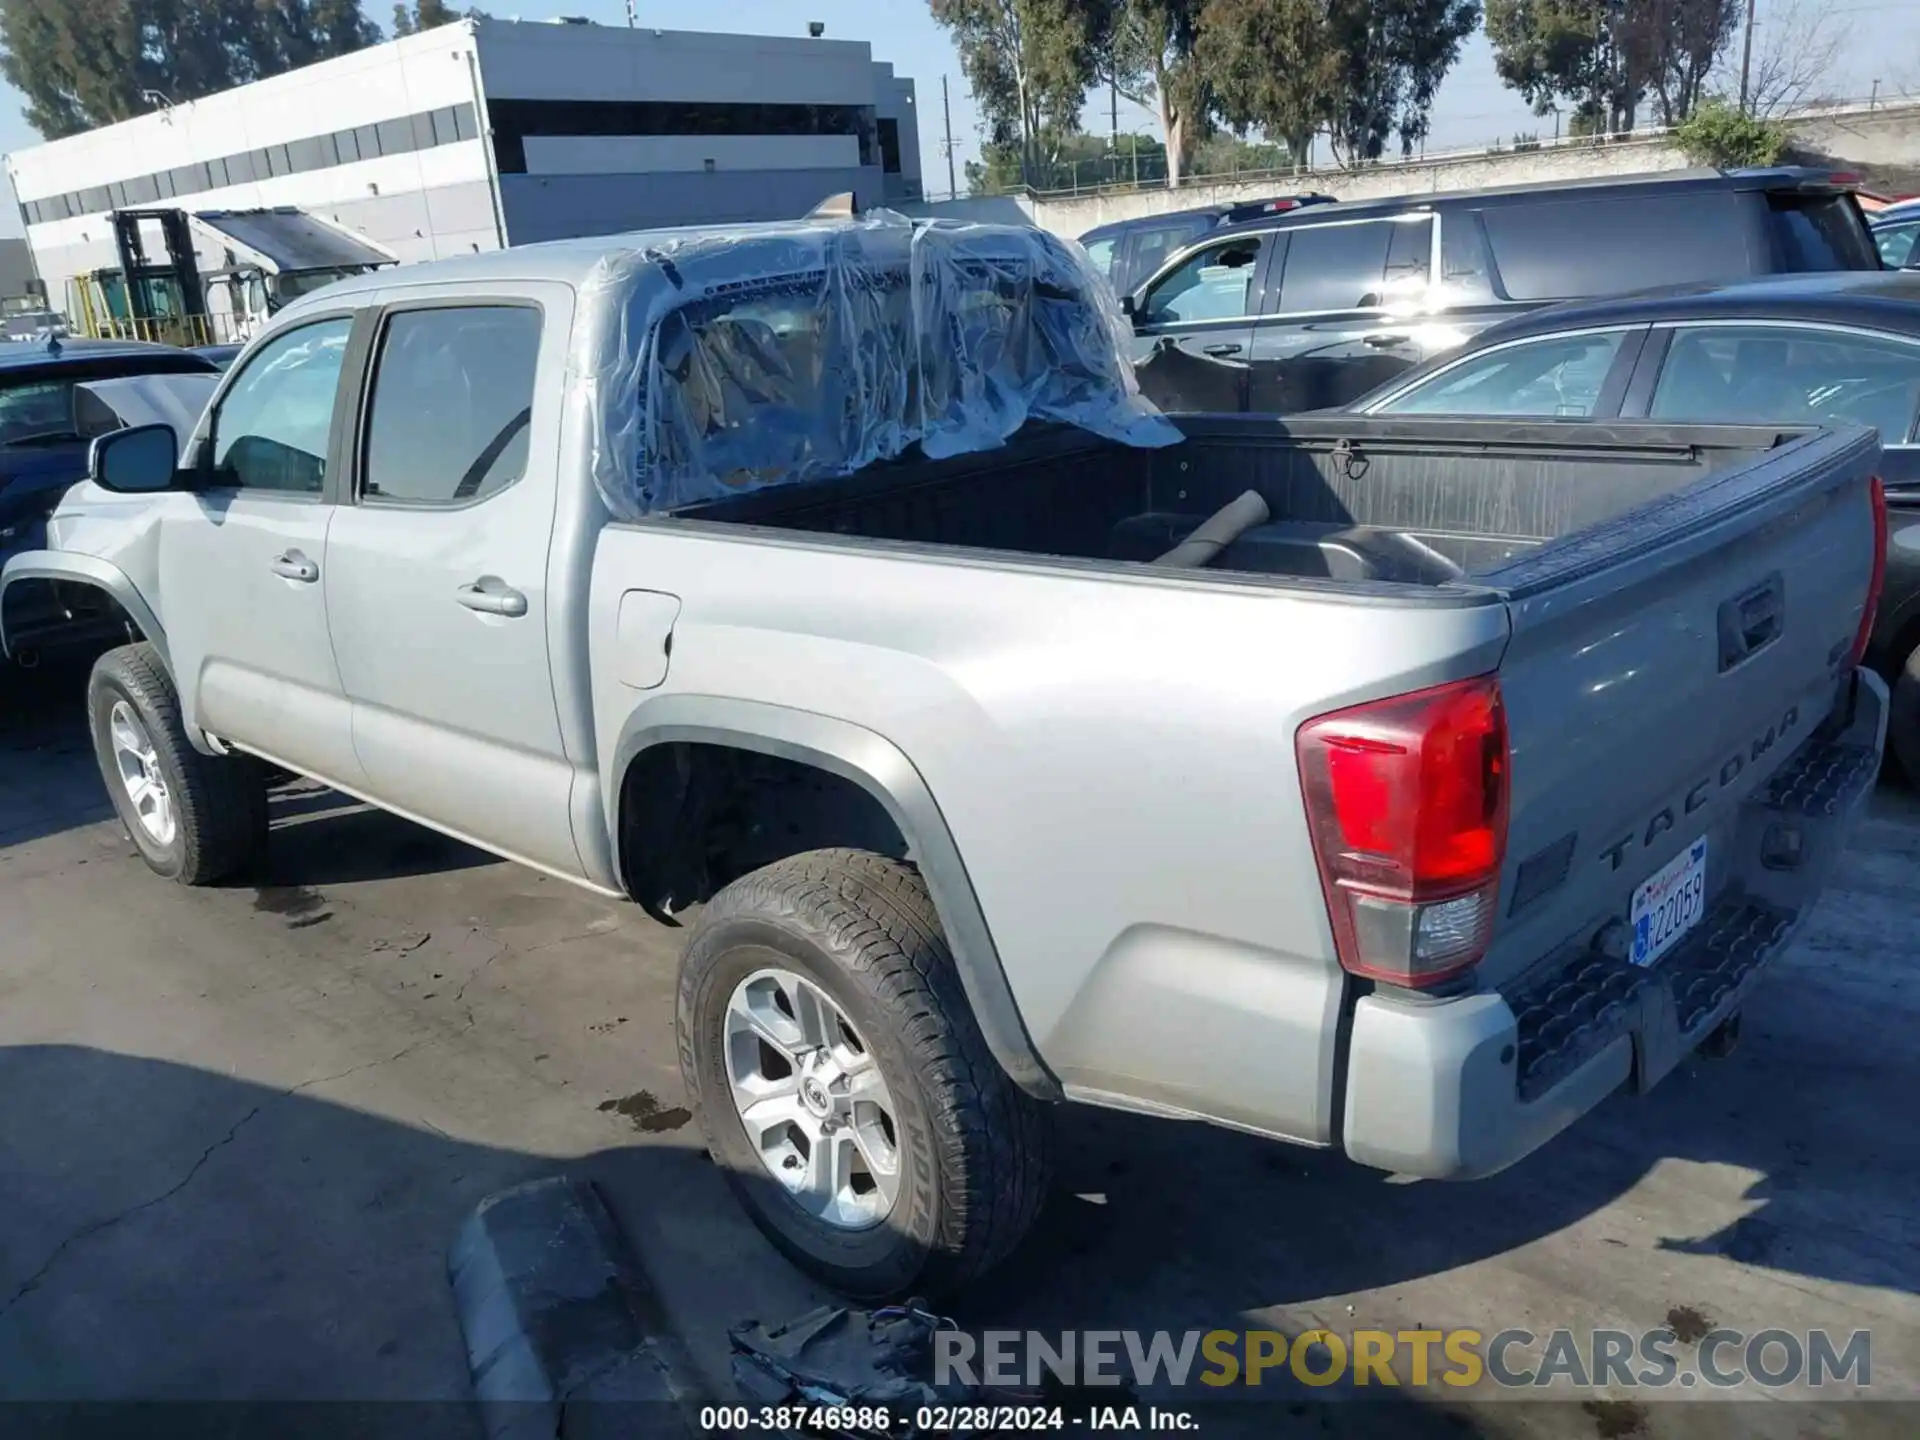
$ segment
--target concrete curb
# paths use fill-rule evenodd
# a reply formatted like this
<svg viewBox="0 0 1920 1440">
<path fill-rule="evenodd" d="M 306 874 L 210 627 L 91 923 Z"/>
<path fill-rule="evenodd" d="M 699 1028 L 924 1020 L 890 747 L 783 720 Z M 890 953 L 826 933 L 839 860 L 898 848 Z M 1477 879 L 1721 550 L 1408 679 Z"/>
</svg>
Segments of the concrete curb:
<svg viewBox="0 0 1920 1440">
<path fill-rule="evenodd" d="M 466 1343 L 475 1394 L 489 1440 L 578 1440 L 599 1433 L 677 1440 L 697 1433 L 698 1408 L 712 1401 L 666 1321 L 663 1310 L 597 1192 L 584 1180 L 554 1175 L 487 1196 L 462 1227 L 449 1253 L 448 1273 Z"/>
</svg>

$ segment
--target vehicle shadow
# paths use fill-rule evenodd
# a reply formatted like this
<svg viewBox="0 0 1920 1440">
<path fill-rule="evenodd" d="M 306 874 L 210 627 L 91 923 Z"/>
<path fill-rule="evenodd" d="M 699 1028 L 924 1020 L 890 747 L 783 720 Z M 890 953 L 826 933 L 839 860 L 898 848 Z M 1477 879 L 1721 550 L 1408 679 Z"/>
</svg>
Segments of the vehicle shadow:
<svg viewBox="0 0 1920 1440">
<path fill-rule="evenodd" d="M 538 1176 L 571 1172 L 595 1183 L 652 1275 L 699 1299 L 708 1333 L 747 1319 L 789 1320 L 820 1299 L 744 1222 L 703 1152 L 640 1141 L 561 1160 L 463 1141 L 300 1090 L 278 1089 L 175 1063 L 72 1045 L 0 1048 L 0 1304 L 0 1406 L 10 1434 L 339 1435 L 479 1439 L 463 1337 L 445 1271 L 449 1244 L 481 1198 Z M 1477 1432 L 1458 1415 L 1387 1401 L 1347 1418 L 1278 1405 L 1245 1407 L 1253 1429 L 1207 1423 L 1208 1433 L 1460 1440 Z M 665 1418 L 644 1410 L 594 1434 L 685 1436 Z"/>
<path fill-rule="evenodd" d="M 85 690 L 91 661 L 51 663 L 27 671 L 0 659 L 0 850 L 112 817 L 113 811 L 100 779 L 84 722 Z"/>
<path fill-rule="evenodd" d="M 1882 792 L 1805 933 L 1748 1002 L 1741 1045 L 1726 1060 L 1690 1062 L 1645 1097 L 1623 1093 L 1505 1174 L 1470 1184 L 1397 1183 L 1328 1152 L 1306 1151 L 1200 1125 L 1073 1108 L 1064 1110 L 1065 1174 L 1041 1229 L 996 1285 L 971 1299 L 962 1321 L 971 1327 L 1015 1323 L 1024 1328 L 1241 1328 L 1240 1316 L 1270 1307 L 1325 1308 L 1328 1325 L 1360 1325 L 1335 1298 L 1407 1286 L 1583 1226 L 1581 1241 L 1645 1276 L 1687 1274 L 1658 1254 L 1706 1254 L 1790 1276 L 1920 1297 L 1920 1228 L 1911 1199 L 1920 1187 L 1920 1120 L 1906 1098 L 1920 1093 L 1920 992 L 1911 981 L 1911 937 L 1920 931 L 1920 801 L 1906 791 Z M 1650 1326 L 1698 1297 L 1673 1289 L 1634 1297 Z M 1518 1323 L 1481 1310 L 1432 1319 L 1469 1327 Z M 1591 1309 L 1571 1294 L 1553 1323 L 1574 1323 Z"/>
<path fill-rule="evenodd" d="M 97 822 L 114 820 L 116 814 L 104 788 L 86 729 L 85 700 L 90 658 L 23 670 L 0 671 L 0 850 Z M 270 825 L 277 842 L 242 881 L 275 889 L 436 874 L 499 863 L 489 854 L 305 780 L 291 778 L 274 785 L 269 796 Z"/>
<path fill-rule="evenodd" d="M 502 863 L 491 854 L 308 781 L 297 779 L 275 786 L 269 795 L 270 841 L 266 854 L 238 880 L 260 887 L 299 888 L 445 873 Z"/>
</svg>

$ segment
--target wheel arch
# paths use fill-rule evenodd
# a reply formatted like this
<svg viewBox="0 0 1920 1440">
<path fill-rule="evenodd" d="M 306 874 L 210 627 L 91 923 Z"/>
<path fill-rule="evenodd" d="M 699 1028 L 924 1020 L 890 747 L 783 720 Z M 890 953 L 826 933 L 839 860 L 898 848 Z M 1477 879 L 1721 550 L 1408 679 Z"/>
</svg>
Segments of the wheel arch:
<svg viewBox="0 0 1920 1440">
<path fill-rule="evenodd" d="M 117 604 L 151 646 L 164 667 L 172 674 L 171 658 L 166 636 L 156 614 L 123 570 L 105 559 L 78 553 L 46 550 L 25 552 L 8 560 L 0 580 L 0 654 L 11 655 L 12 651 L 5 624 L 7 590 L 22 581 L 50 581 L 87 586 L 101 591 Z"/>
<path fill-rule="evenodd" d="M 627 850 L 627 779 L 647 754 L 674 745 L 719 747 L 803 766 L 849 784 L 878 804 L 904 841 L 929 890 L 973 1013 L 996 1060 L 1018 1087 L 1041 1099 L 1060 1099 L 1060 1086 L 1039 1056 L 1022 1021 L 985 916 L 950 829 L 924 778 L 900 748 L 874 731 L 845 720 L 762 702 L 675 694 L 641 705 L 621 730 L 610 765 L 606 817 L 617 873 L 626 878 L 635 859 Z"/>
</svg>

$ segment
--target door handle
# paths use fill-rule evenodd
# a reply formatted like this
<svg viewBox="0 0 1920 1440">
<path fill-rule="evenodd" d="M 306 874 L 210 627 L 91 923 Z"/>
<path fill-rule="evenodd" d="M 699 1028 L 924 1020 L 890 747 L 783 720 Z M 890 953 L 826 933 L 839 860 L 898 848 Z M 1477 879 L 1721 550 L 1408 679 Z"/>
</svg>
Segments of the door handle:
<svg viewBox="0 0 1920 1440">
<path fill-rule="evenodd" d="M 270 562 L 270 567 L 276 575 L 303 583 L 312 583 L 318 581 L 320 573 L 318 565 L 295 548 L 279 555 Z"/>
<path fill-rule="evenodd" d="M 1370 334 L 1364 338 L 1364 343 L 1370 347 L 1379 348 L 1391 348 L 1405 344 L 1409 342 L 1411 336 L 1404 334 Z"/>
<path fill-rule="evenodd" d="M 1204 355 L 1219 357 L 1240 354 L 1244 346 L 1238 343 L 1217 343 L 1204 346 L 1203 351 Z"/>
<path fill-rule="evenodd" d="M 459 587 L 456 592 L 456 598 L 460 604 L 476 612 L 515 618 L 525 616 L 528 611 L 528 600 L 524 593 L 505 585 L 494 577 L 488 576 L 479 581 Z"/>
</svg>

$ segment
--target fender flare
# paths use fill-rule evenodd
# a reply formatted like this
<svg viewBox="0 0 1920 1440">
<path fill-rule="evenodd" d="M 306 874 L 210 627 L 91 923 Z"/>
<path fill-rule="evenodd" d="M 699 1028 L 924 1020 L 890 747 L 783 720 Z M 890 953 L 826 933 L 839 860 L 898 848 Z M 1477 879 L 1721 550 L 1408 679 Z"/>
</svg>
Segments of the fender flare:
<svg viewBox="0 0 1920 1440">
<path fill-rule="evenodd" d="M 124 572 L 111 562 L 89 555 L 71 552 L 45 550 L 24 552 L 8 560 L 0 577 L 0 653 L 10 653 L 4 627 L 4 598 L 6 588 L 18 581 L 33 579 L 66 581 L 88 585 L 106 592 L 136 624 L 171 674 L 170 653 L 165 633 L 155 613 Z"/>
<path fill-rule="evenodd" d="M 620 796 L 630 767 L 641 752 L 674 742 L 730 746 L 815 766 L 860 786 L 883 806 L 909 845 L 941 919 L 965 993 L 989 1049 L 1008 1076 L 1026 1092 L 1046 1101 L 1063 1098 L 1061 1087 L 1036 1050 L 1022 1020 L 979 901 L 950 830 L 923 777 L 899 748 L 878 733 L 845 720 L 756 701 L 685 694 L 663 696 L 643 704 L 627 719 L 614 749 L 607 799 L 607 824 L 618 864 Z"/>
</svg>

